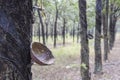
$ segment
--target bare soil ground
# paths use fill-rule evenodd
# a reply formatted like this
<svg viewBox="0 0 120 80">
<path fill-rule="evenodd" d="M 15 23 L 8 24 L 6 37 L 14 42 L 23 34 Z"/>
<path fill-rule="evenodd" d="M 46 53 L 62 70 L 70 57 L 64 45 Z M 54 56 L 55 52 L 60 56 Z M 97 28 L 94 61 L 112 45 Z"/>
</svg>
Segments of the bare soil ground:
<svg viewBox="0 0 120 80">
<path fill-rule="evenodd" d="M 68 58 L 64 58 L 64 57 L 63 55 L 63 60 L 60 61 L 62 62 L 56 62 L 58 61 L 57 59 L 54 65 L 46 66 L 40 66 L 36 64 L 34 64 L 32 68 L 33 76 L 33 80 L 80 80 L 80 68 L 79 64 L 80 66 L 79 62 L 80 64 L 79 59 L 79 55 L 76 60 L 76 57 L 69 56 Z"/>
<path fill-rule="evenodd" d="M 33 80 L 81 80 L 80 73 L 80 55 L 76 55 L 78 56 L 69 56 L 64 58 L 64 55 L 61 60 L 57 60 L 57 58 L 55 64 L 50 66 L 40 66 L 36 64 L 35 63 L 32 67 L 33 76 Z M 109 58 L 108 62 L 103 62 L 103 74 L 101 75 L 97 75 L 93 74 L 94 68 L 94 56 L 90 56 L 90 64 L 91 80 L 120 80 L 120 39 L 117 39 L 115 43 L 115 45 L 112 51 L 110 52 L 109 57 Z"/>
<path fill-rule="evenodd" d="M 103 63 L 103 75 L 98 75 L 100 76 L 93 75 L 93 80 L 120 80 L 120 39 L 119 39 L 117 40 L 116 41 L 114 47 L 110 53 L 109 55 L 109 59 L 108 62 Z"/>
</svg>

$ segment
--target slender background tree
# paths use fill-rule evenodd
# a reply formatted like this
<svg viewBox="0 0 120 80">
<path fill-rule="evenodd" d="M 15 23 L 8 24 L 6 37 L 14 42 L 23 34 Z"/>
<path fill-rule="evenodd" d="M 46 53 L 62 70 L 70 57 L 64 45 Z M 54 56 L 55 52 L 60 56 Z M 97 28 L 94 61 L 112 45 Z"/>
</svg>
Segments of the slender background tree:
<svg viewBox="0 0 120 80">
<path fill-rule="evenodd" d="M 102 60 L 101 47 L 101 24 L 102 20 L 101 22 L 102 18 L 101 20 L 102 14 L 102 0 L 96 0 L 96 18 L 95 31 L 95 47 L 94 45 L 95 53 L 95 70 L 94 71 L 97 75 L 97 73 L 101 73 L 102 69 Z"/>
<path fill-rule="evenodd" d="M 108 60 L 109 46 L 109 41 L 108 40 L 109 36 L 108 33 L 109 35 L 108 28 L 109 30 L 108 23 L 108 19 L 109 5 L 109 0 L 106 0 L 105 3 L 102 3 L 106 5 L 104 5 L 105 7 L 105 11 L 103 13 L 103 28 L 104 42 L 104 61 Z"/>
<path fill-rule="evenodd" d="M 81 30 L 82 28 L 81 35 L 81 72 L 82 80 L 90 80 L 89 65 L 89 49 L 88 45 L 87 30 L 87 26 L 86 11 L 86 0 L 79 0 L 79 12 L 80 10 L 79 14 L 80 18 Z"/>
</svg>

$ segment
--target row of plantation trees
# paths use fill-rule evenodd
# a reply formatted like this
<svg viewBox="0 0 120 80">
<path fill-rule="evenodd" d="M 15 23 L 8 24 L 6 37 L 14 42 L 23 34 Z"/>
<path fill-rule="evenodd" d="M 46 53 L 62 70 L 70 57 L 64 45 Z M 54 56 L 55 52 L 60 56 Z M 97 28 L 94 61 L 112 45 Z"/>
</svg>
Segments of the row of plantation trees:
<svg viewBox="0 0 120 80">
<path fill-rule="evenodd" d="M 67 27 L 73 25 L 79 24 L 79 19 L 76 13 L 79 11 L 77 5 L 78 2 L 74 0 L 68 0 L 70 1 L 64 0 L 37 0 L 39 1 L 35 0 L 33 2 L 36 3 L 34 7 L 32 6 L 32 0 L 0 0 L 0 80 L 30 80 L 32 79 L 31 68 L 31 64 L 30 47 L 32 36 L 32 25 L 34 20 L 33 19 L 33 12 L 38 12 L 34 15 L 38 14 L 37 22 L 38 20 L 39 22 L 39 34 L 40 36 L 40 31 L 42 31 L 43 42 L 45 45 L 45 39 L 47 39 L 44 35 L 45 31 L 47 33 L 50 28 L 50 32 L 57 32 L 58 27 L 59 28 L 58 24 L 62 21 L 64 25 L 64 28 L 66 31 L 70 29 Z M 92 22 L 91 19 L 86 17 L 86 9 L 87 7 L 89 12 L 92 8 L 89 5 L 86 7 L 86 0 L 79 0 L 80 18 L 80 22 L 82 30 L 81 33 L 81 55 L 81 60 L 82 62 L 81 67 L 81 71 L 83 80 L 88 80 L 90 79 L 89 72 L 89 51 L 87 33 L 88 25 L 90 26 L 91 25 L 86 22 L 90 23 L 89 20 Z M 96 14 L 95 43 L 95 50 L 96 58 L 95 69 L 95 73 L 98 73 L 102 71 L 101 52 L 101 48 L 100 44 L 101 40 L 100 40 L 101 35 L 102 11 L 103 4 L 101 0 L 96 0 Z M 107 28 L 107 34 L 105 30 L 104 35 L 104 39 L 106 39 L 109 44 L 107 44 L 108 48 L 107 53 L 108 55 L 109 50 L 112 49 L 114 43 L 115 37 L 115 27 L 119 13 L 119 7 L 117 6 L 119 2 L 119 0 L 115 0 L 111 1 L 108 2 L 110 2 L 110 6 L 109 7 L 105 4 L 103 5 L 108 7 L 107 9 L 106 7 L 104 15 L 108 15 L 107 13 L 108 8 L 109 8 L 110 8 L 109 14 L 110 14 L 110 23 L 109 28 L 107 27 L 103 26 Z M 109 26 L 108 25 L 107 21 L 108 19 L 109 18 L 105 17 L 105 25 Z M 52 27 L 48 28 L 48 25 L 52 25 L 56 29 L 51 28 Z M 87 15 L 93 15 L 95 14 L 90 12 L 90 14 L 87 13 Z M 56 39 L 57 34 L 54 34 L 54 40 Z M 94 4 L 90 2 L 93 0 L 89 0 L 89 4 Z M 63 30 L 63 37 L 65 37 L 65 33 Z M 43 5 L 48 8 L 44 9 Z M 76 16 L 70 16 L 74 14 Z M 43 29 L 46 27 L 46 31 Z M 105 56 L 105 60 L 108 60 Z M 73 29 L 74 27 L 72 26 L 71 29 Z M 56 44 L 55 41 L 54 41 L 54 45 Z M 67 14 L 69 13 L 74 13 L 72 14 Z M 52 14 L 56 14 L 57 15 L 52 15 Z M 46 23 L 46 26 L 45 25 L 44 23 Z M 108 0 L 104 1 L 107 2 L 107 1 Z M 66 6 L 70 5 L 69 6 L 69 7 Z M 40 6 L 42 7 L 37 7 Z M 109 38 L 108 36 L 109 33 Z"/>
<path fill-rule="evenodd" d="M 36 7 L 36 10 L 40 11 L 36 13 L 35 13 L 36 19 L 35 26 L 37 29 L 33 31 L 35 33 L 36 30 L 39 35 L 39 42 L 40 40 L 40 36 L 42 35 L 43 43 L 44 45 L 47 40 L 49 35 L 50 35 L 54 42 L 54 47 L 56 47 L 57 41 L 57 37 L 58 35 L 62 36 L 63 40 L 63 45 L 65 45 L 65 40 L 66 36 L 65 35 L 69 33 L 70 35 L 72 32 L 73 40 L 74 42 L 74 37 L 77 36 L 77 42 L 79 42 L 79 37 L 81 34 L 81 73 L 83 80 L 88 80 L 90 79 L 89 68 L 89 59 L 88 34 L 89 29 L 93 28 L 93 30 L 95 25 L 95 43 L 94 47 L 95 53 L 95 67 L 94 72 L 97 74 L 102 72 L 102 62 L 101 43 L 101 38 L 103 38 L 104 48 L 104 61 L 107 61 L 108 59 L 108 54 L 113 47 L 114 46 L 116 25 L 117 20 L 120 14 L 119 12 L 120 8 L 119 6 L 118 6 L 120 2 L 119 0 L 88 0 L 90 1 L 83 0 L 79 0 L 79 8 L 78 6 L 78 2 L 73 0 L 74 1 L 60 0 L 50 0 L 52 1 L 47 0 L 41 1 L 43 0 L 37 0 L 33 2 Z M 37 19 L 40 19 L 40 22 L 38 22 L 39 25 L 36 27 Z M 36 14 L 40 15 L 38 14 L 42 14 L 43 15 L 38 17 Z M 41 30 L 40 28 L 40 23 L 41 25 Z M 95 9 L 95 4 L 96 4 L 96 8 Z M 80 23 L 79 20 L 79 16 L 80 18 Z M 79 13 L 80 10 L 80 14 L 76 14 Z M 41 31 L 42 33 L 41 35 L 40 33 Z M 87 1 L 87 5 L 86 3 Z M 46 35 L 46 39 L 45 37 Z M 86 69 L 85 67 L 86 65 Z"/>
<path fill-rule="evenodd" d="M 67 0 L 61 0 L 61 1 L 57 1 L 57 0 L 51 0 L 50 2 L 49 0 L 44 0 L 43 2 L 42 0 L 37 0 L 32 2 L 34 2 L 33 4 L 35 9 L 34 16 L 35 16 L 35 23 L 34 23 L 34 27 L 33 27 L 34 29 L 33 29 L 33 35 L 35 38 L 36 36 L 39 37 L 39 42 L 42 42 L 43 44 L 45 44 L 45 42 L 47 42 L 48 41 L 48 39 L 51 36 L 52 40 L 53 40 L 53 44 L 55 48 L 57 43 L 57 37 L 60 36 L 63 38 L 63 45 L 65 45 L 66 42 L 66 39 L 69 34 L 71 36 L 73 37 L 73 43 L 75 41 L 75 38 L 77 36 L 77 42 L 81 42 L 79 41 L 79 35 L 80 35 L 79 14 L 78 13 L 80 12 L 78 11 L 78 2 L 77 1 L 67 1 Z M 42 25 L 41 22 L 38 22 L 40 18 L 37 11 L 36 10 L 39 10 L 39 12 L 42 15 L 41 17 L 42 17 L 42 22 L 43 22 L 43 25 L 44 27 L 43 27 L 44 29 L 42 30 Z M 40 38 L 42 37 L 42 41 L 40 41 Z M 44 40 L 44 42 L 42 42 Z M 55 14 L 53 15 L 53 14 Z M 45 34 L 43 35 L 43 34 Z M 43 38 L 44 38 L 44 39 Z"/>
<path fill-rule="evenodd" d="M 49 35 L 54 39 L 54 47 L 56 47 L 56 43 L 57 37 L 59 34 L 63 37 L 63 45 L 65 45 L 65 35 L 72 32 L 73 40 L 74 42 L 75 32 L 77 32 L 76 36 L 78 41 L 76 42 L 79 42 L 79 36 L 81 33 L 81 65 L 84 65 L 84 63 L 87 67 L 87 69 L 81 66 L 81 71 L 83 76 L 85 75 L 85 80 L 87 80 L 86 77 L 87 76 L 89 76 L 89 56 L 88 37 L 88 31 L 91 27 L 95 26 L 95 49 L 94 47 L 95 53 L 95 73 L 101 73 L 102 69 L 101 44 L 101 38 L 103 38 L 104 46 L 104 61 L 108 60 L 108 54 L 113 47 L 115 39 L 115 32 L 117 19 L 119 16 L 119 0 L 113 1 L 115 0 L 96 0 L 96 8 L 94 12 L 95 2 L 95 0 L 91 0 L 87 1 L 87 5 L 85 0 L 79 0 L 79 7 L 80 15 L 76 14 L 77 12 L 78 14 L 78 2 L 74 1 L 68 1 L 64 0 L 58 1 L 56 0 L 52 1 L 44 0 L 46 1 L 38 0 L 38 2 L 33 3 L 36 5 L 36 3 L 38 4 L 37 6 L 42 6 L 39 8 L 42 8 L 40 13 L 43 14 L 43 21 L 41 25 L 42 26 L 44 21 L 44 25 L 47 27 L 41 27 L 46 29 L 45 30 L 46 34 L 42 29 L 42 34 L 43 40 L 45 40 L 45 33 L 46 35 L 46 40 L 47 40 Z M 37 30 L 39 34 L 39 39 L 40 37 L 40 28 Z M 80 22 L 79 21 L 79 15 L 80 17 Z M 46 41 L 43 41 L 44 44 Z M 95 23 L 95 24 L 93 23 L 94 21 Z M 79 26 L 79 22 L 80 24 Z M 54 14 L 56 15 L 53 15 Z M 74 26 L 71 26 L 72 25 Z"/>
<path fill-rule="evenodd" d="M 116 23 L 120 14 L 119 10 L 120 10 L 119 4 L 120 2 L 119 0 L 96 0 L 96 9 L 95 13 L 96 11 L 95 22 L 95 43 L 94 47 L 95 53 L 95 68 L 94 70 L 95 74 L 102 73 L 102 61 L 101 44 L 101 36 L 104 40 L 104 49 L 103 47 L 104 51 L 104 61 L 108 60 L 108 53 L 110 53 L 110 49 L 111 51 L 114 45 L 115 38 L 116 32 Z M 86 9 L 87 9 L 86 5 L 86 0 L 79 0 L 79 6 L 80 16 L 79 14 L 80 18 L 80 22 L 82 30 L 81 35 L 81 70 L 82 80 L 90 80 L 89 63 L 89 49 L 88 45 L 87 30 L 88 29 L 87 20 L 86 13 L 87 15 Z M 103 31 L 103 36 L 102 34 Z"/>
<path fill-rule="evenodd" d="M 53 26 L 57 28 L 56 29 L 58 28 L 57 25 L 58 24 L 57 21 L 58 17 L 57 15 L 57 19 L 55 18 L 51 15 L 49 15 L 52 11 L 53 13 L 50 14 L 54 14 L 54 11 L 58 14 L 57 11 L 58 8 L 64 9 L 64 7 L 61 7 L 60 4 L 58 6 L 58 1 L 54 3 L 56 7 L 54 7 L 52 6 L 54 5 L 45 3 L 46 2 L 51 3 L 53 3 L 48 0 L 49 1 L 43 0 L 45 1 L 29 0 L 0 0 L 0 80 L 30 80 L 32 79 L 31 66 L 30 45 L 32 41 L 32 25 L 34 21 L 35 20 L 40 22 L 38 22 L 39 28 L 38 30 L 40 36 L 40 32 L 39 31 L 42 31 L 43 42 L 45 45 L 45 37 L 44 35 L 45 31 L 44 29 L 46 26 L 46 34 L 48 32 L 47 29 L 48 25 L 48 24 Z M 66 12 L 66 10 L 63 12 L 62 10 L 61 13 L 62 19 L 67 33 L 67 28 L 65 25 L 67 20 L 70 20 L 68 19 L 67 19 L 64 13 Z M 41 7 L 39 8 L 37 3 L 42 3 L 43 1 L 44 5 L 49 8 L 46 15 L 45 12 L 46 12 L 43 6 L 41 4 Z M 34 13 L 37 12 L 35 15 L 38 14 L 38 18 L 37 20 L 33 18 L 33 13 Z M 32 6 L 33 3 L 32 2 L 36 3 L 36 6 Z M 53 29 L 54 28 L 48 28 L 48 29 L 52 29 L 50 31 L 53 32 Z M 64 33 L 66 31 L 64 31 L 63 30 L 63 34 L 66 34 Z M 45 27 L 45 22 L 46 20 L 46 25 Z M 70 23 L 69 21 L 69 25 L 71 25 Z M 48 7 L 49 5 L 51 8 Z M 66 3 L 64 2 L 63 2 L 64 4 Z M 70 10 L 70 9 L 71 8 L 67 9 Z M 66 35 L 62 36 L 64 37 Z M 73 5 L 75 4 L 70 4 Z M 55 35 L 55 37 L 54 40 L 56 37 Z M 50 18 L 50 22 L 49 20 Z M 59 19 L 58 21 L 59 23 Z M 33 29 L 35 29 L 34 27 Z M 54 30 L 55 32 L 55 28 Z M 52 33 L 51 35 L 53 35 Z M 60 14 L 60 11 L 59 12 Z M 44 19 L 45 18 L 47 19 Z"/>
</svg>

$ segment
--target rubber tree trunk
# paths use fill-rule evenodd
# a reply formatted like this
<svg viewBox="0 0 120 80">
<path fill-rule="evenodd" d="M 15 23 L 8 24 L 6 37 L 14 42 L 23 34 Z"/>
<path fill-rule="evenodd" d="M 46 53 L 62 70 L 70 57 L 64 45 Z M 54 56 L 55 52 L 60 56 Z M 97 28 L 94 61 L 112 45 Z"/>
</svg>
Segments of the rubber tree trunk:
<svg viewBox="0 0 120 80">
<path fill-rule="evenodd" d="M 56 47 L 56 43 L 57 35 L 57 25 L 58 13 L 57 2 L 55 2 L 56 10 L 55 22 L 54 27 L 54 47 Z"/>
<path fill-rule="evenodd" d="M 95 47 L 94 45 L 95 53 L 95 69 L 94 70 L 95 74 L 100 73 L 101 73 L 102 69 L 102 59 L 101 55 L 102 57 L 101 50 L 101 36 L 100 38 L 101 34 L 101 18 L 102 4 L 102 0 L 96 0 L 96 18 L 95 31 Z"/>
<path fill-rule="evenodd" d="M 43 44 L 45 45 L 46 44 L 45 41 L 45 35 L 44 26 L 41 14 L 39 9 L 37 9 L 38 14 L 40 23 L 41 23 L 42 34 Z"/>
<path fill-rule="evenodd" d="M 50 22 L 50 15 L 47 15 L 47 18 L 45 22 L 46 26 L 46 41 L 48 41 L 49 33 L 49 29 L 48 29 Z"/>
<path fill-rule="evenodd" d="M 46 42 L 48 39 L 48 22 L 46 22 Z"/>
<path fill-rule="evenodd" d="M 69 31 L 67 25 L 65 30 L 66 38 L 67 40 L 68 36 L 67 34 L 69 33 Z"/>
<path fill-rule="evenodd" d="M 79 37 L 80 33 L 80 25 L 78 21 L 78 23 L 77 34 L 77 43 L 81 42 L 80 41 L 79 38 L 80 40 L 80 35 Z"/>
<path fill-rule="evenodd" d="M 90 80 L 89 69 L 89 49 L 88 45 L 87 30 L 87 26 L 86 11 L 86 0 L 79 0 L 79 12 L 80 10 L 79 14 L 80 18 L 81 30 L 82 28 L 81 35 L 81 72 L 82 80 Z"/>
<path fill-rule="evenodd" d="M 35 30 L 33 26 L 32 33 L 32 42 L 35 36 Z M 33 2 L 33 6 L 37 6 L 38 0 L 34 0 Z M 36 10 L 37 9 L 33 8 L 33 16 L 35 16 Z M 37 17 L 34 17 L 34 21 L 36 18 Z M 40 39 L 39 37 L 39 41 L 40 43 Z M 39 25 L 38 24 L 38 26 L 39 26 Z"/>
<path fill-rule="evenodd" d="M 39 22 L 38 24 L 38 31 L 39 43 L 41 40 L 41 26 Z"/>
<path fill-rule="evenodd" d="M 104 61 L 108 60 L 109 46 L 108 41 L 109 43 L 108 38 L 108 18 L 109 4 L 109 0 L 106 0 L 105 13 L 103 13 L 103 28 L 104 42 Z"/>
<path fill-rule="evenodd" d="M 53 39 L 54 29 L 54 22 L 53 24 L 54 20 L 55 19 L 50 18 L 50 24 L 49 22 L 50 26 L 50 36 L 53 42 L 54 37 Z"/>
<path fill-rule="evenodd" d="M 117 16 L 116 18 L 115 15 L 111 13 L 110 16 L 110 21 L 109 34 L 110 35 L 109 42 L 110 49 L 111 51 L 114 45 L 115 37 L 115 32 L 116 34 L 115 29 L 116 24 L 117 20 Z M 112 3 L 110 8 L 111 12 L 113 12 L 114 11 L 113 6 L 113 5 Z"/>
<path fill-rule="evenodd" d="M 32 29 L 32 21 L 33 23 L 32 14 L 32 0 L 1 0 L 0 3 L 0 80 L 30 80 L 32 79 L 31 70 L 31 61 L 30 50 L 30 46 L 32 35 L 31 37 Z"/>
<path fill-rule="evenodd" d="M 65 31 L 66 24 L 66 20 L 67 19 L 63 18 L 63 29 L 62 33 L 63 39 L 63 45 L 65 45 L 65 33 L 66 29 Z"/>
<path fill-rule="evenodd" d="M 112 36 L 111 34 L 112 38 L 111 36 L 112 40 L 112 48 L 114 45 L 116 34 L 116 26 L 117 18 L 118 17 L 114 16 L 113 21 L 113 25 Z"/>
<path fill-rule="evenodd" d="M 53 32 L 54 32 L 53 28 L 53 24 L 51 23 L 50 31 L 50 35 L 53 42 Z"/>
<path fill-rule="evenodd" d="M 48 25 L 49 23 L 48 22 L 50 21 L 46 20 L 45 25 L 46 23 L 46 42 L 48 39 Z"/>
<path fill-rule="evenodd" d="M 109 42 L 110 50 L 112 50 L 113 45 L 112 44 L 112 40 L 113 28 L 113 14 L 112 16 L 113 8 L 113 4 L 111 2 L 110 9 L 111 13 L 110 14 L 110 19 L 109 32 L 109 37 L 110 35 Z"/>
<path fill-rule="evenodd" d="M 38 33 L 39 43 L 41 40 L 41 24 L 40 26 L 41 22 L 41 21 L 39 17 L 38 29 Z M 40 18 L 40 14 L 38 11 L 40 10 L 37 10 L 35 7 L 33 10 L 34 10 L 34 16 L 35 14 L 36 9 Z M 33 5 L 38 6 L 38 0 L 35 0 L 35 4 Z"/>
<path fill-rule="evenodd" d="M 72 30 L 73 42 L 75 41 L 75 21 L 73 21 L 73 29 Z"/>
</svg>

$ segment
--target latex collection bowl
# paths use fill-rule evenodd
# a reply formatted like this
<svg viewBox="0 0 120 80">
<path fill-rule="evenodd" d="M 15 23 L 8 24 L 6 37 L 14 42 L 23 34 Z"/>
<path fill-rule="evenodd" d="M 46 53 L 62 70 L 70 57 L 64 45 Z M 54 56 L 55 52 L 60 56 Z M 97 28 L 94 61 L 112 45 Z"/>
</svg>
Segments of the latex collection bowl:
<svg viewBox="0 0 120 80">
<path fill-rule="evenodd" d="M 52 56 L 52 52 L 44 45 L 38 42 L 32 42 L 31 45 L 31 55 L 32 61 L 33 61 L 39 64 L 40 65 L 48 65 L 53 64 L 55 60 L 53 54 Z"/>
</svg>

